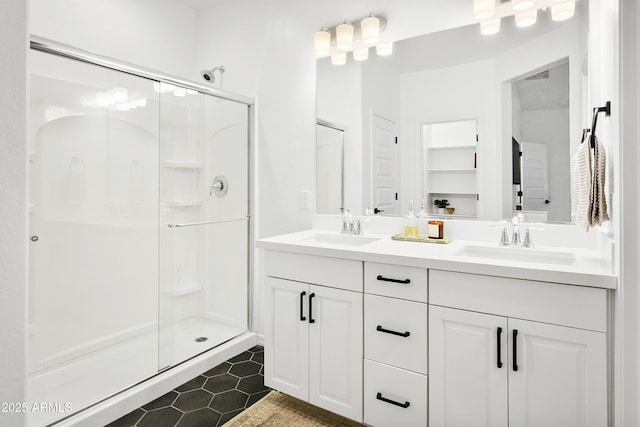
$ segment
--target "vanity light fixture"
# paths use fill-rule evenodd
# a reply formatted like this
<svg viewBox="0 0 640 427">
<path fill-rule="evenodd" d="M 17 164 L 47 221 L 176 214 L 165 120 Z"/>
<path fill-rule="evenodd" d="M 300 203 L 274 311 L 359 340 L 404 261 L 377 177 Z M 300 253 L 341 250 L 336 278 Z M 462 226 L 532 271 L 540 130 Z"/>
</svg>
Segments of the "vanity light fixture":
<svg viewBox="0 0 640 427">
<path fill-rule="evenodd" d="M 380 56 L 387 56 L 392 54 L 393 50 L 393 44 L 394 43 L 390 42 L 389 43 L 385 43 L 379 44 L 376 46 L 376 53 Z"/>
<path fill-rule="evenodd" d="M 534 10 L 530 10 L 518 13 L 515 16 L 515 22 L 516 26 L 521 27 L 527 27 L 532 25 L 536 23 L 537 17 L 537 9 L 532 9 Z"/>
<path fill-rule="evenodd" d="M 495 0 L 473 0 L 473 6 L 474 16 L 476 20 L 484 20 L 490 18 L 494 15 L 495 11 Z"/>
<path fill-rule="evenodd" d="M 339 24 L 336 28 L 336 36 L 337 48 L 341 50 L 346 51 L 351 50 L 353 46 L 354 32 L 354 26 L 348 21 L 343 22 L 345 23 Z"/>
<path fill-rule="evenodd" d="M 575 10 L 575 1 L 554 0 L 554 3 L 551 7 L 551 16 L 553 21 L 563 21 L 569 19 L 574 16 Z"/>
<path fill-rule="evenodd" d="M 369 16 L 363 19 L 360 23 L 362 38 L 362 42 L 367 45 L 371 45 L 377 43 L 379 39 L 380 29 L 380 19 L 372 14 L 369 15 Z"/>
<path fill-rule="evenodd" d="M 330 52 L 330 46 L 331 34 L 329 30 L 324 27 L 323 26 L 320 30 L 314 33 L 314 48 L 316 56 L 327 56 Z"/>
<path fill-rule="evenodd" d="M 364 47 L 366 48 L 356 49 L 353 52 L 353 56 L 354 60 L 361 61 L 367 60 L 368 59 L 369 47 Z"/>
<path fill-rule="evenodd" d="M 346 64 L 346 60 L 347 54 L 346 52 L 342 52 L 331 55 L 331 61 L 332 65 L 342 65 Z"/>
<path fill-rule="evenodd" d="M 481 29 L 481 34 L 486 35 L 492 35 L 498 33 L 500 30 L 501 19 L 500 18 L 496 18 L 494 19 L 490 19 L 483 21 L 480 23 Z"/>
<path fill-rule="evenodd" d="M 530 8 L 534 6 L 534 1 L 532 0 L 511 0 L 512 7 L 514 11 L 522 11 Z"/>
<path fill-rule="evenodd" d="M 346 63 L 346 53 L 353 50 L 353 59 L 361 61 L 368 59 L 369 51 L 369 46 L 376 45 L 376 51 L 380 56 L 391 55 L 393 48 L 391 43 L 386 43 L 378 44 L 380 39 L 380 34 L 386 29 L 386 19 L 381 16 L 377 16 L 371 13 L 359 21 L 355 26 L 348 20 L 332 28 L 322 27 L 314 33 L 314 50 L 317 57 L 331 56 L 331 62 L 335 65 L 342 65 Z"/>
</svg>

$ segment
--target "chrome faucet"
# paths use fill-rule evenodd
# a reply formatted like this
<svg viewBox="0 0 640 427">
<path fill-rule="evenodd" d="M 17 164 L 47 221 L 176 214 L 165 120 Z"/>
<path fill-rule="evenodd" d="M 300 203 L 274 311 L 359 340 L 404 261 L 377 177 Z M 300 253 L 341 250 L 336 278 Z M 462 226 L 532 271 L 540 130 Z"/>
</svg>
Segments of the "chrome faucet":
<svg viewBox="0 0 640 427">
<path fill-rule="evenodd" d="M 363 224 L 367 220 L 363 218 L 354 218 L 349 209 L 344 209 L 341 217 L 342 221 L 341 234 L 345 234 L 364 235 Z"/>
<path fill-rule="evenodd" d="M 342 223 L 341 234 L 353 234 L 353 228 L 354 226 L 353 221 L 353 217 L 349 209 L 343 208 L 342 217 Z"/>
<path fill-rule="evenodd" d="M 520 246 L 529 248 L 533 248 L 534 246 L 531 234 L 531 230 L 542 230 L 542 228 L 536 227 L 527 227 L 525 233 L 524 240 L 521 241 L 520 236 L 520 225 L 523 220 L 523 213 L 514 215 L 511 221 L 512 227 L 512 235 L 510 241 L 507 232 L 507 227 L 500 225 L 492 227 L 497 228 L 501 230 L 500 240 L 498 244 L 500 246 Z"/>
<path fill-rule="evenodd" d="M 510 244 L 513 245 L 521 245 L 520 237 L 520 233 L 519 226 L 523 219 L 523 215 L 524 214 L 521 213 L 514 215 L 511 221 L 512 223 L 512 236 Z"/>
</svg>

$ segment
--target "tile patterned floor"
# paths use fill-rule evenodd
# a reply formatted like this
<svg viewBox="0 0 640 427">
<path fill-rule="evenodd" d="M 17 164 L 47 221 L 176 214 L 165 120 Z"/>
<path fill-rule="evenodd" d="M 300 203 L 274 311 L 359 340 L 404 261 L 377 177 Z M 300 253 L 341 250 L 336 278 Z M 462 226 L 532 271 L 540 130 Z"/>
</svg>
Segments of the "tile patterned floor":
<svg viewBox="0 0 640 427">
<path fill-rule="evenodd" d="M 111 423 L 107 427 L 210 427 L 220 426 L 266 395 L 270 390 L 264 384 L 264 356 L 263 347 L 257 346 L 228 360 L 155 400 Z"/>
</svg>

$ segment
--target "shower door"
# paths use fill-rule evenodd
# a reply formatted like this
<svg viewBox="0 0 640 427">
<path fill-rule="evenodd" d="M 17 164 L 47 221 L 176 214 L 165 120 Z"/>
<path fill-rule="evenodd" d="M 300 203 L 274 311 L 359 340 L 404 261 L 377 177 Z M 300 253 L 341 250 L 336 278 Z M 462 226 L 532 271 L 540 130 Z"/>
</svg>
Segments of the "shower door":
<svg viewBox="0 0 640 427">
<path fill-rule="evenodd" d="M 161 104 L 160 152 L 161 161 L 160 190 L 161 201 L 160 224 L 160 369 L 176 364 L 205 351 L 246 331 L 248 324 L 248 283 L 249 189 L 248 156 L 249 150 L 248 109 L 247 105 L 161 82 L 160 86 Z"/>
<path fill-rule="evenodd" d="M 55 410 L 28 413 L 30 426 L 44 425 L 70 414 L 157 373 L 158 357 L 158 327 L 159 111 L 159 97 L 151 80 L 90 64 L 32 50 L 30 54 L 30 155 L 29 262 L 28 401 L 57 403 Z"/>
<path fill-rule="evenodd" d="M 30 207 L 28 379 L 27 401 L 48 404 L 47 410 L 28 413 L 28 426 L 45 426 L 148 379 L 164 369 L 184 361 L 244 333 L 248 330 L 249 232 L 249 105 L 169 84 L 145 71 L 138 75 L 98 65 L 83 57 L 78 60 L 34 50 L 30 51 Z"/>
</svg>

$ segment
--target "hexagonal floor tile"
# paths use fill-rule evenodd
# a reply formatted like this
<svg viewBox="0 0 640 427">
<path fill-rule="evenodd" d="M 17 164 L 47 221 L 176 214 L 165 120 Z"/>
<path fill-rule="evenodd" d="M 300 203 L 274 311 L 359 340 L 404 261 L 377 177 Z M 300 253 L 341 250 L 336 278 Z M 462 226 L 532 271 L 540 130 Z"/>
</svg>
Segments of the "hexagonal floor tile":
<svg viewBox="0 0 640 427">
<path fill-rule="evenodd" d="M 170 406 L 180 393 L 172 390 L 164 395 L 147 404 L 141 408 L 148 411 L 165 407 Z"/>
<path fill-rule="evenodd" d="M 228 374 L 223 374 L 213 377 L 209 378 L 203 386 L 203 389 L 207 390 L 213 393 L 218 393 L 233 389 L 235 388 L 238 383 L 239 379 L 238 377 Z"/>
<path fill-rule="evenodd" d="M 216 426 L 219 421 L 222 415 L 208 408 L 203 408 L 201 409 L 184 414 L 176 426 L 177 427 L 211 427 Z"/>
<path fill-rule="evenodd" d="M 223 414 L 240 409 L 244 409 L 249 396 L 246 394 L 237 390 L 232 390 L 217 394 L 216 394 L 209 405 L 209 407 Z"/>
<path fill-rule="evenodd" d="M 198 390 L 194 390 L 182 393 L 180 395 L 173 404 L 173 406 L 182 411 L 187 412 L 202 408 L 207 407 L 213 398 L 213 394 L 205 390 L 201 389 L 196 389 Z"/>
<path fill-rule="evenodd" d="M 207 379 L 207 377 L 201 375 L 185 383 L 180 386 L 175 388 L 174 390 L 180 392 L 184 392 L 193 390 L 200 389 Z"/>
<path fill-rule="evenodd" d="M 147 412 L 137 424 L 138 427 L 173 427 L 178 421 L 182 417 L 183 413 L 172 407 L 168 407 L 159 409 Z"/>
<path fill-rule="evenodd" d="M 223 374 L 228 372 L 229 368 L 233 365 L 230 363 L 226 361 L 207 371 L 203 374 L 206 377 L 211 377 L 217 375 Z"/>
<path fill-rule="evenodd" d="M 248 360 L 252 357 L 253 353 L 246 351 L 230 359 L 228 359 L 228 362 L 235 363 Z"/>
<path fill-rule="evenodd" d="M 229 373 L 235 375 L 239 377 L 244 377 L 252 375 L 258 374 L 261 368 L 261 365 L 257 363 L 249 361 L 234 363 L 232 367 L 230 368 Z"/>
<path fill-rule="evenodd" d="M 264 385 L 264 376 L 257 374 L 255 375 L 249 376 L 241 379 L 236 388 L 241 391 L 251 394 L 262 392 L 270 389 Z"/>
</svg>

